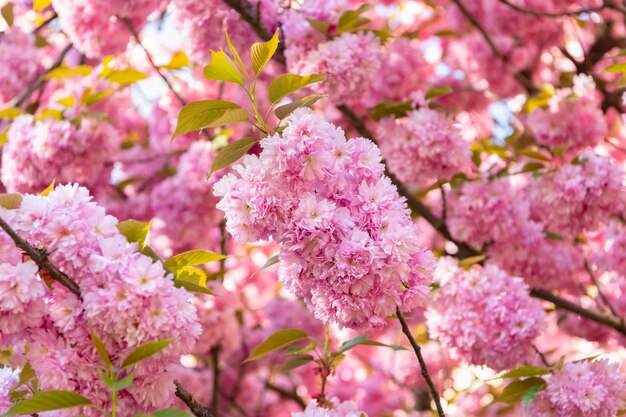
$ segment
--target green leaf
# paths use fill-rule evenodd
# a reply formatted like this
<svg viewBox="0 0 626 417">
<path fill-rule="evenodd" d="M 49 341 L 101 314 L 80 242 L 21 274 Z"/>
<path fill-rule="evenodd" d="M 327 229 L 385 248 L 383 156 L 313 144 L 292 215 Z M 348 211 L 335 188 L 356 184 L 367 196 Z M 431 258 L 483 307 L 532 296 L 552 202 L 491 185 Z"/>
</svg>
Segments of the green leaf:
<svg viewBox="0 0 626 417">
<path fill-rule="evenodd" d="M 51 0 L 34 0 L 33 3 L 33 10 L 38 12 L 42 11 L 46 8 L 51 5 Z"/>
<path fill-rule="evenodd" d="M 523 394 L 522 399 L 522 403 L 525 409 L 527 407 L 530 402 L 534 400 L 537 395 L 537 393 L 544 387 L 542 386 L 538 385 L 530 388 Z"/>
<path fill-rule="evenodd" d="M 307 345 L 303 346 L 295 346 L 285 349 L 285 353 L 290 355 L 295 354 L 301 354 L 314 350 L 318 343 L 317 339 L 315 339 L 311 338 L 310 342 Z"/>
<path fill-rule="evenodd" d="M 228 46 L 241 72 L 248 77 L 246 68 L 241 58 L 236 49 L 232 43 L 230 38 L 227 32 L 225 33 Z"/>
<path fill-rule="evenodd" d="M 368 338 L 368 335 L 360 335 L 343 343 L 340 347 L 335 353 L 342 353 L 356 346 L 360 343 L 364 341 Z"/>
<path fill-rule="evenodd" d="M 224 168 L 232 164 L 237 161 L 246 154 L 251 147 L 258 141 L 251 137 L 246 137 L 229 144 L 219 151 L 214 160 L 211 167 L 210 174 L 216 171 Z"/>
<path fill-rule="evenodd" d="M 15 107 L 8 107 L 1 110 L 0 111 L 0 118 L 14 119 L 14 118 L 27 113 L 23 110 Z"/>
<path fill-rule="evenodd" d="M 8 3 L 0 9 L 0 12 L 2 16 L 7 24 L 8 28 L 12 26 L 14 21 L 14 7 L 13 3 Z"/>
<path fill-rule="evenodd" d="M 274 103 L 286 96 L 308 85 L 315 83 L 324 81 L 326 77 L 322 74 L 311 74 L 306 76 L 302 76 L 295 74 L 283 74 L 272 80 L 269 86 L 269 98 L 272 103 Z"/>
<path fill-rule="evenodd" d="M 185 252 L 176 255 L 167 260 L 164 265 L 167 270 L 172 272 L 186 266 L 191 266 L 200 265 L 220 260 L 225 259 L 225 255 L 215 253 L 203 250 L 193 250 Z"/>
<path fill-rule="evenodd" d="M 190 64 L 189 58 L 187 56 L 183 51 L 179 51 L 173 56 L 168 64 L 159 67 L 170 70 L 180 70 L 181 68 L 188 67 Z"/>
<path fill-rule="evenodd" d="M 541 160 L 549 162 L 551 161 L 551 158 L 538 151 L 530 149 L 522 149 L 517 152 L 520 155 L 526 156 L 530 158 Z"/>
<path fill-rule="evenodd" d="M 425 99 L 428 100 L 439 97 L 447 95 L 453 92 L 453 88 L 447 86 L 445 87 L 432 87 L 427 90 L 425 94 Z"/>
<path fill-rule="evenodd" d="M 137 243 L 141 251 L 144 248 L 150 227 L 150 222 L 143 222 L 131 219 L 117 223 L 117 227 L 121 234 L 125 236 L 130 243 Z"/>
<path fill-rule="evenodd" d="M 260 344 L 256 346 L 250 356 L 244 360 L 244 363 L 258 359 L 266 355 L 305 338 L 309 336 L 303 331 L 298 329 L 285 329 L 276 332 L 270 336 Z"/>
<path fill-rule="evenodd" d="M 250 277 L 251 278 L 261 271 L 279 262 L 279 254 L 277 254 L 268 259 L 261 268 L 253 273 Z"/>
<path fill-rule="evenodd" d="M 23 367 L 20 373 L 19 378 L 15 385 L 13 385 L 9 391 L 11 393 L 15 392 L 16 389 L 27 383 L 35 377 L 35 372 L 28 360 Z"/>
<path fill-rule="evenodd" d="M 132 68 L 128 68 L 123 70 L 114 70 L 110 72 L 106 78 L 110 81 L 118 83 L 124 85 L 129 85 L 141 80 L 148 78 L 147 74 L 139 71 Z"/>
<path fill-rule="evenodd" d="M 368 4 L 364 4 L 356 10 L 350 10 L 345 12 L 339 17 L 338 24 L 338 31 L 340 32 L 349 31 L 353 30 L 370 22 L 370 19 L 364 18 L 361 15 L 368 10 L 372 8 L 372 5 Z"/>
<path fill-rule="evenodd" d="M 483 261 L 486 257 L 485 255 L 477 255 L 479 256 L 474 256 L 462 259 L 459 263 L 459 264 L 462 268 L 466 268 L 470 267 L 470 266 Z"/>
<path fill-rule="evenodd" d="M 497 377 L 500 378 L 518 378 L 536 376 L 543 375 L 549 373 L 547 369 L 539 367 L 527 365 L 522 366 L 507 372 Z"/>
<path fill-rule="evenodd" d="M 93 105 L 108 97 L 114 93 L 111 91 L 100 91 L 95 93 L 94 93 L 87 96 L 85 100 L 85 103 L 88 107 Z"/>
<path fill-rule="evenodd" d="M 276 116 L 280 119 L 284 119 L 297 109 L 303 107 L 308 107 L 314 104 L 318 100 L 324 96 L 321 95 L 310 95 L 287 104 L 277 107 L 274 112 Z"/>
<path fill-rule="evenodd" d="M 100 338 L 96 335 L 90 323 L 90 331 L 92 342 L 96 350 L 102 361 L 109 371 L 113 371 L 113 366 L 109 354 Z"/>
<path fill-rule="evenodd" d="M 183 411 L 179 409 L 173 408 L 167 408 L 169 409 L 164 409 L 156 411 L 152 414 L 155 417 L 192 417 L 190 414 Z"/>
<path fill-rule="evenodd" d="M 100 376 L 103 381 L 111 390 L 115 392 L 120 391 L 128 387 L 133 382 L 134 378 L 132 374 L 128 374 L 123 379 L 117 380 L 106 374 L 102 370 L 98 369 Z"/>
<path fill-rule="evenodd" d="M 515 404 L 520 402 L 529 389 L 536 387 L 543 388 L 547 382 L 543 379 L 538 377 L 532 377 L 521 381 L 517 381 L 513 382 L 506 387 L 504 389 L 500 396 L 495 400 L 498 402 L 502 402 L 510 404 Z"/>
<path fill-rule="evenodd" d="M 548 231 L 544 231 L 544 237 L 551 240 L 562 241 L 565 239 L 560 235 L 554 232 Z"/>
<path fill-rule="evenodd" d="M 193 131 L 209 127 L 213 127 L 213 124 L 220 121 L 220 119 L 224 118 L 227 111 L 236 110 L 243 110 L 238 104 L 227 101 L 219 100 L 202 100 L 188 104 L 182 108 L 178 116 L 177 126 L 173 135 L 172 140 L 177 136 Z M 246 114 L 246 119 L 241 121 L 247 120 L 247 111 Z"/>
<path fill-rule="evenodd" d="M 89 76 L 92 72 L 92 67 L 85 65 L 79 65 L 81 66 L 71 67 L 62 66 L 58 67 L 46 74 L 45 79 L 61 79 L 70 77 L 78 75 L 83 76 Z"/>
<path fill-rule="evenodd" d="M 323 34 L 328 34 L 328 31 L 332 23 L 310 18 L 306 18 L 307 22 L 315 29 Z"/>
<path fill-rule="evenodd" d="M 131 352 L 124 360 L 121 366 L 121 369 L 125 369 L 150 357 L 161 351 L 171 343 L 171 340 L 162 340 L 164 341 L 150 342 L 143 344 Z"/>
<path fill-rule="evenodd" d="M 175 271 L 174 284 L 177 287 L 182 287 L 189 291 L 199 293 L 210 295 L 214 295 L 207 285 L 207 276 L 205 272 L 198 268 L 190 266 L 185 266 Z"/>
<path fill-rule="evenodd" d="M 55 186 L 55 179 L 52 180 L 52 181 L 46 189 L 42 191 L 40 195 L 44 197 L 47 197 L 50 193 L 50 192 L 54 190 Z"/>
<path fill-rule="evenodd" d="M 230 57 L 229 57 L 221 50 L 219 51 L 211 51 L 211 62 L 204 67 L 204 75 L 207 80 L 213 80 L 231 82 L 236 83 L 242 86 L 244 85 L 242 75 L 237 67 Z"/>
<path fill-rule="evenodd" d="M 608 73 L 626 73 L 626 62 L 622 62 L 620 63 L 612 64 L 604 69 L 603 72 Z"/>
<path fill-rule="evenodd" d="M 403 346 L 399 345 L 392 345 L 372 340 L 366 340 L 358 344 L 360 345 L 375 346 L 382 347 L 386 347 L 391 349 L 395 351 L 401 351 L 406 350 L 408 349 Z"/>
<path fill-rule="evenodd" d="M 521 172 L 523 173 L 536 171 L 540 169 L 545 168 L 545 165 L 539 162 L 527 162 L 522 168 Z"/>
<path fill-rule="evenodd" d="M 251 49 L 251 53 L 252 67 L 254 72 L 257 77 L 259 74 L 275 53 L 277 49 L 279 41 L 278 35 L 280 31 L 276 30 L 273 36 L 269 41 L 265 42 L 257 42 L 252 45 Z"/>
<path fill-rule="evenodd" d="M 398 101 L 384 100 L 384 101 L 369 109 L 371 113 L 371 117 L 375 120 L 378 121 L 383 118 L 389 116 L 393 116 L 397 118 L 403 117 L 407 115 L 407 113 L 413 110 L 413 104 L 411 100 L 402 101 Z"/>
<path fill-rule="evenodd" d="M 314 356 L 307 354 L 302 354 L 300 355 L 295 355 L 289 358 L 280 368 L 280 372 L 285 373 L 314 361 Z"/>
<path fill-rule="evenodd" d="M 81 395 L 70 391 L 53 390 L 49 391 L 42 391 L 22 402 L 13 406 L 4 416 L 9 416 L 29 414 L 84 406 L 92 406 L 91 401 Z"/>
<path fill-rule="evenodd" d="M 23 198 L 20 194 L 13 193 L 9 194 L 0 194 L 0 207 L 10 210 L 16 209 L 20 207 Z"/>
</svg>

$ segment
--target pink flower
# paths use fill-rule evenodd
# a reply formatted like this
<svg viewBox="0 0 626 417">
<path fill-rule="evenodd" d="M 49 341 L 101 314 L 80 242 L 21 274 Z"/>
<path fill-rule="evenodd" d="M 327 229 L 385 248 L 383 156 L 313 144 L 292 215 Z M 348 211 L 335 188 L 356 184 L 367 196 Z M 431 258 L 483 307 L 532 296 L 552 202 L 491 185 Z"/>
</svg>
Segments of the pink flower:
<svg viewBox="0 0 626 417">
<path fill-rule="evenodd" d="M 345 140 L 343 131 L 324 121 L 308 109 L 299 109 L 289 118 L 287 127 L 282 134 L 263 139 L 261 143 L 263 150 L 259 156 L 247 155 L 241 164 L 234 166 L 235 174 L 228 174 L 215 185 L 214 193 L 222 198 L 217 207 L 224 211 L 228 229 L 237 240 L 256 240 L 272 238 L 281 245 L 279 277 L 283 284 L 297 296 L 303 297 L 318 320 L 337 322 L 342 327 L 360 328 L 381 327 L 398 306 L 406 312 L 423 302 L 428 292 L 432 255 L 420 248 L 417 228 L 411 221 L 405 204 L 388 178 L 384 177 L 380 153 L 373 143 L 365 139 Z M 308 170 L 309 161 L 316 161 L 314 171 Z"/>
<path fill-rule="evenodd" d="M 548 378 L 546 386 L 529 405 L 524 415 L 530 417 L 558 417 L 575 416 L 598 417 L 610 417 L 616 415 L 617 411 L 623 409 L 626 395 L 626 380 L 620 371 L 617 363 L 613 363 L 606 359 L 602 359 L 594 361 L 573 362 L 565 364 L 562 369 L 555 371 L 553 375 Z"/>
<path fill-rule="evenodd" d="M 367 417 L 366 414 L 358 410 L 355 403 L 348 401 L 342 402 L 336 398 L 330 400 L 328 407 L 318 405 L 317 401 L 313 401 L 307 405 L 306 409 L 302 412 L 292 412 L 291 417 Z"/>
<path fill-rule="evenodd" d="M 0 60 L 4 63 L 0 68 L 0 103 L 6 102 L 15 97 L 27 88 L 35 79 L 42 69 L 40 62 L 42 55 L 40 51 L 35 46 L 35 40 L 33 35 L 23 33 L 19 28 L 15 27 L 5 31 L 0 38 Z"/>
<path fill-rule="evenodd" d="M 522 279 L 510 276 L 494 265 L 474 266 L 468 271 L 457 268 L 448 258 L 444 258 L 438 273 L 442 288 L 436 293 L 433 303 L 427 314 L 427 322 L 430 334 L 452 352 L 453 358 L 458 358 L 471 364 L 488 366 L 496 370 L 508 369 L 531 358 L 534 352 L 531 346 L 533 341 L 543 328 L 545 315 L 541 303 L 529 297 L 529 289 Z"/>
</svg>

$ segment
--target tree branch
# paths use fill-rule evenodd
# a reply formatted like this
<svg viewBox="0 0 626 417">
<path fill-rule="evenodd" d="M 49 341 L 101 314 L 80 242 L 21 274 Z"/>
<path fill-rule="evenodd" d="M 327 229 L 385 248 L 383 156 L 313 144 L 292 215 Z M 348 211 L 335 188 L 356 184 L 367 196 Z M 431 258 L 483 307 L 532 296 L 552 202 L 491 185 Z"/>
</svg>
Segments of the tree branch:
<svg viewBox="0 0 626 417">
<path fill-rule="evenodd" d="M 187 104 L 186 100 L 176 91 L 171 83 L 167 78 L 162 72 L 160 68 L 154 62 L 151 55 L 147 49 L 140 40 L 139 35 L 135 29 L 130 21 L 126 18 L 118 17 L 125 25 L 133 37 L 137 44 L 141 47 L 145 54 L 150 64 L 160 77 L 166 84 L 169 89 L 173 94 L 182 106 L 188 105 Z"/>
<path fill-rule="evenodd" d="M 289 391 L 283 388 L 273 384 L 268 381 L 265 385 L 267 389 L 276 393 L 280 395 L 282 398 L 289 399 L 297 403 L 302 409 L 306 409 L 306 404 L 304 400 L 294 391 Z"/>
<path fill-rule="evenodd" d="M 25 240 L 15 232 L 5 220 L 0 217 L 0 226 L 12 239 L 17 247 L 29 256 L 39 267 L 41 269 L 47 272 L 50 277 L 64 286 L 80 298 L 81 294 L 79 286 L 64 273 L 57 268 L 48 258 L 48 253 L 44 250 L 40 250 L 33 247 Z"/>
<path fill-rule="evenodd" d="M 420 347 L 412 335 L 404 317 L 397 306 L 396 313 L 401 324 L 402 330 L 409 341 L 417 357 L 421 369 L 421 373 L 429 388 L 430 394 L 436 406 L 437 412 L 439 417 L 445 417 L 445 414 L 443 410 L 438 392 L 430 376 L 424 359 L 422 355 Z"/>
<path fill-rule="evenodd" d="M 541 17 L 556 18 L 568 16 L 575 16 L 579 15 L 583 13 L 587 13 L 598 12 L 609 6 L 604 1 L 600 6 L 592 7 L 584 7 L 580 9 L 571 11 L 547 12 L 537 10 L 529 9 L 523 7 L 513 3 L 509 0 L 498 0 L 503 4 L 521 13 L 528 14 L 535 16 Z"/>
<path fill-rule="evenodd" d="M 42 74 L 22 93 L 18 96 L 14 98 L 10 101 L 9 106 L 18 107 L 22 105 L 32 94 L 35 91 L 43 84 L 45 83 L 47 75 L 62 64 L 64 58 L 67 54 L 72 48 L 72 43 L 69 43 L 59 54 L 53 64 Z"/>
<path fill-rule="evenodd" d="M 214 417 L 210 410 L 199 403 L 194 399 L 191 395 L 181 384 L 177 379 L 174 383 L 176 387 L 175 395 L 184 402 L 196 417 Z"/>
<path fill-rule="evenodd" d="M 601 312 L 585 308 L 575 303 L 560 297 L 545 289 L 533 288 L 530 292 L 530 296 L 548 301 L 555 305 L 557 308 L 571 312 L 595 322 L 609 327 L 614 329 L 620 333 L 626 336 L 626 325 L 623 318 L 611 315 Z"/>
</svg>

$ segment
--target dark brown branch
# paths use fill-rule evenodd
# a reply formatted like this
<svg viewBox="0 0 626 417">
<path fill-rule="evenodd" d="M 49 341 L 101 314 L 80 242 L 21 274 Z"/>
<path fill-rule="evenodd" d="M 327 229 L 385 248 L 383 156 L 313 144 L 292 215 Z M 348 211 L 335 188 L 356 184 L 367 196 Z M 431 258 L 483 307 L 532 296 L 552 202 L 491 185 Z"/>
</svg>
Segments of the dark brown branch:
<svg viewBox="0 0 626 417">
<path fill-rule="evenodd" d="M 304 400 L 294 391 L 289 391 L 283 388 L 273 384 L 268 381 L 265 386 L 268 389 L 278 394 L 285 399 L 289 399 L 297 403 L 302 409 L 306 408 L 306 404 Z"/>
<path fill-rule="evenodd" d="M 545 289 L 533 288 L 530 292 L 530 296 L 551 302 L 556 307 L 563 310 L 569 311 L 587 319 L 614 329 L 620 333 L 626 336 L 626 324 L 623 319 L 623 318 L 611 315 L 598 311 L 587 309 L 575 303 L 560 297 Z"/>
<path fill-rule="evenodd" d="M 72 48 L 72 44 L 70 42 L 59 54 L 53 64 L 42 74 L 23 92 L 18 96 L 12 99 L 9 106 L 17 107 L 21 106 L 35 91 L 45 83 L 47 75 L 62 64 L 63 60 L 67 54 Z"/>
<path fill-rule="evenodd" d="M 33 34 L 37 34 L 39 32 L 47 26 L 54 20 L 58 17 L 57 13 L 55 11 L 49 18 L 44 21 L 32 31 Z"/>
<path fill-rule="evenodd" d="M 139 35 L 135 29 L 130 21 L 126 18 L 118 17 L 125 25 L 133 37 L 137 44 L 141 47 L 145 54 L 150 64 L 167 86 L 182 106 L 188 105 L 187 104 L 186 100 L 176 91 L 171 83 L 167 78 L 162 72 L 160 68 L 154 62 L 151 55 L 147 49 L 140 40 Z"/>
<path fill-rule="evenodd" d="M 417 357 L 421 369 L 421 373 L 429 388 L 430 394 L 436 406 L 439 417 L 444 417 L 445 415 L 441 403 L 440 396 L 430 376 L 424 359 L 422 355 L 420 347 L 412 335 L 404 317 L 398 307 L 396 310 L 396 314 L 401 324 L 402 330 L 409 341 Z"/>
<path fill-rule="evenodd" d="M 241 18 L 249 24 L 249 25 L 262 40 L 267 41 L 272 38 L 273 34 L 265 27 L 248 0 L 222 0 L 239 14 Z M 279 63 L 284 65 L 286 62 L 284 55 L 284 44 L 279 42 L 277 50 L 273 58 Z"/>
<path fill-rule="evenodd" d="M 81 294 L 79 286 L 64 273 L 57 268 L 48 258 L 48 253 L 44 250 L 40 250 L 33 247 L 13 230 L 8 223 L 6 223 L 0 216 L 0 226 L 12 239 L 17 247 L 25 253 L 43 270 L 53 279 L 63 285 L 80 298 Z"/>
<path fill-rule="evenodd" d="M 584 7 L 580 9 L 569 11 L 550 12 L 546 12 L 538 10 L 528 9 L 513 3 L 509 0 L 498 0 L 503 4 L 521 13 L 528 14 L 535 16 L 541 17 L 556 18 L 570 16 L 576 16 L 585 13 L 598 12 L 609 6 L 604 1 L 600 6 L 592 7 Z"/>
<path fill-rule="evenodd" d="M 485 40 L 488 44 L 494 55 L 499 58 L 504 60 L 504 55 L 500 51 L 484 28 L 481 24 L 469 11 L 462 2 L 461 0 L 452 0 L 462 13 L 470 22 L 482 35 Z"/>
<path fill-rule="evenodd" d="M 184 402 L 196 417 L 214 417 L 210 410 L 202 405 L 196 401 L 186 389 L 182 386 L 180 382 L 176 380 L 174 383 L 176 387 L 175 395 Z"/>
<path fill-rule="evenodd" d="M 220 349 L 218 345 L 211 350 L 211 355 L 213 367 L 213 381 L 212 392 L 211 411 L 214 416 L 218 417 L 219 403 L 219 397 L 220 385 L 219 381 L 220 377 L 219 356 Z"/>
<path fill-rule="evenodd" d="M 619 313 L 618 313 L 604 293 L 595 276 L 586 258 L 584 262 L 584 267 L 589 276 L 592 283 L 597 288 L 598 294 L 603 302 L 609 309 L 612 314 L 616 317 L 620 317 Z"/>
</svg>

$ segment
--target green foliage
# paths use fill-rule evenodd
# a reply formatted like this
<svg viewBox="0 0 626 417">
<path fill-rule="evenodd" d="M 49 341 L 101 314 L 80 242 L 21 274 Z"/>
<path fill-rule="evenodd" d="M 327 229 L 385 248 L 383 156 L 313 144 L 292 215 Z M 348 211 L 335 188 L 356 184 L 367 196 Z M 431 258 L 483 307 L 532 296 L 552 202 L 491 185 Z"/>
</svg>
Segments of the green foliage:
<svg viewBox="0 0 626 417">
<path fill-rule="evenodd" d="M 427 90 L 425 94 L 425 99 L 428 100 L 439 97 L 447 95 L 453 92 L 453 88 L 445 86 L 447 87 L 432 87 Z"/>
<path fill-rule="evenodd" d="M 209 295 L 213 295 L 213 292 L 207 287 L 207 276 L 205 272 L 198 268 L 190 266 L 185 266 L 175 270 L 174 285 L 177 287 L 182 287 L 189 291 Z"/>
<path fill-rule="evenodd" d="M 309 354 L 298 354 L 291 357 L 281 366 L 280 371 L 284 373 L 288 372 L 292 370 L 305 365 L 315 360 L 313 356 Z"/>
<path fill-rule="evenodd" d="M 160 66 L 160 68 L 171 70 L 179 70 L 190 65 L 190 61 L 187 55 L 183 51 L 179 51 L 173 56 L 168 64 Z"/>
<path fill-rule="evenodd" d="M 109 81 L 117 83 L 123 85 L 129 85 L 141 80 L 148 78 L 146 74 L 132 68 L 128 68 L 123 70 L 114 70 L 110 71 L 106 77 Z"/>
<path fill-rule="evenodd" d="M 109 354 L 100 338 L 94 332 L 90 324 L 90 333 L 93 344 L 95 348 L 103 363 L 106 367 L 112 374 L 113 371 L 113 366 Z"/>
<path fill-rule="evenodd" d="M 537 376 L 544 375 L 550 372 L 548 369 L 534 366 L 530 365 L 524 365 L 510 371 L 506 372 L 497 378 L 517 378 Z"/>
<path fill-rule="evenodd" d="M 90 66 L 84 65 L 78 65 L 80 66 L 72 67 L 60 66 L 54 69 L 45 75 L 45 79 L 62 79 L 74 76 L 87 76 L 91 74 L 93 70 Z"/>
<path fill-rule="evenodd" d="M 0 207 L 10 210 L 16 209 L 20 207 L 23 198 L 20 194 L 12 193 L 7 194 L 0 194 Z"/>
<path fill-rule="evenodd" d="M 14 7 L 13 3 L 8 3 L 0 9 L 0 13 L 4 19 L 8 27 L 12 26 L 14 22 Z"/>
<path fill-rule="evenodd" d="M 626 73 L 626 62 L 619 62 L 621 63 L 616 63 L 609 66 L 604 69 L 603 72 L 608 73 Z"/>
<path fill-rule="evenodd" d="M 53 390 L 51 391 L 42 391 L 19 403 L 13 406 L 3 417 L 28 414 L 34 414 L 42 412 L 72 408 L 84 406 L 93 406 L 90 400 L 77 393 L 69 391 Z"/>
<path fill-rule="evenodd" d="M 269 98 L 272 103 L 275 103 L 284 97 L 308 85 L 315 83 L 324 81 L 325 76 L 321 74 L 313 74 L 305 76 L 301 76 L 296 74 L 283 74 L 274 79 L 269 86 Z"/>
<path fill-rule="evenodd" d="M 199 265 L 220 260 L 225 259 L 225 255 L 203 250 L 192 250 L 190 251 L 181 253 L 174 256 L 167 260 L 164 265 L 167 270 L 173 272 L 183 267 Z"/>
<path fill-rule="evenodd" d="M 299 108 L 304 107 L 308 107 L 314 104 L 318 100 L 324 96 L 320 95 L 310 95 L 305 97 L 304 97 L 287 104 L 280 106 L 275 109 L 275 113 L 276 117 L 282 120 L 289 116 L 292 112 Z"/>
<path fill-rule="evenodd" d="M 258 76 L 267 63 L 268 63 L 275 53 L 277 49 L 279 41 L 278 36 L 280 31 L 276 30 L 273 36 L 269 41 L 265 42 L 258 42 L 253 44 L 250 51 L 252 63 L 252 67 L 254 72 L 256 76 Z"/>
<path fill-rule="evenodd" d="M 297 329 L 285 329 L 276 332 L 268 337 L 265 341 L 255 347 L 253 351 L 248 358 L 245 359 L 244 363 L 256 360 L 267 355 L 268 354 L 287 346 L 297 341 L 304 339 L 308 337 L 304 331 Z"/>
<path fill-rule="evenodd" d="M 1 110 L 0 111 L 0 118 L 14 119 L 14 118 L 27 113 L 23 110 L 15 107 L 8 107 Z"/>
<path fill-rule="evenodd" d="M 239 160 L 243 156 L 247 153 L 247 151 L 258 141 L 251 137 L 245 137 L 229 144 L 219 151 L 214 160 L 211 167 L 210 174 L 216 171 L 224 168 Z"/>
<path fill-rule="evenodd" d="M 362 16 L 362 14 L 371 9 L 373 5 L 369 4 L 364 4 L 356 10 L 350 10 L 345 12 L 339 17 L 337 30 L 339 33 L 346 32 L 350 32 L 354 31 L 363 26 L 371 21 L 371 20 Z"/>
<path fill-rule="evenodd" d="M 248 121 L 248 112 L 235 103 L 221 100 L 201 100 L 189 104 L 182 108 L 178 116 L 177 126 L 173 135 L 172 140 L 177 136 L 193 131 L 203 129 L 209 127 L 217 127 L 226 124 L 231 123 Z"/>
<path fill-rule="evenodd" d="M 515 381 L 505 387 L 503 391 L 496 401 L 511 404 L 515 404 L 521 401 L 531 388 L 535 393 L 540 390 L 545 386 L 546 382 L 544 379 L 537 377 L 532 377 L 527 379 L 519 381 Z"/>
<path fill-rule="evenodd" d="M 398 118 L 405 117 L 413 108 L 413 104 L 411 100 L 402 101 L 384 100 L 384 101 L 369 109 L 370 111 L 370 115 L 375 121 L 379 121 L 381 119 L 385 117 L 392 116 Z"/>
<path fill-rule="evenodd" d="M 49 186 L 40 193 L 40 195 L 46 197 L 48 196 L 50 192 L 54 190 L 55 186 L 56 179 L 53 179 Z"/>
<path fill-rule="evenodd" d="M 233 55 L 238 66 L 240 71 L 248 78 L 248 76 L 246 68 L 241 58 L 236 49 L 232 43 L 230 38 L 227 32 L 225 34 L 227 41 L 227 42 L 229 49 Z"/>
<path fill-rule="evenodd" d="M 124 377 L 118 380 L 114 376 L 108 375 L 99 369 L 98 371 L 100 376 L 102 380 L 112 392 L 117 392 L 127 388 L 133 382 L 134 378 L 132 374 L 128 374 Z"/>
<path fill-rule="evenodd" d="M 141 345 L 131 352 L 124 360 L 121 365 L 121 369 L 125 369 L 150 357 L 161 351 L 171 343 L 171 340 L 162 340 L 164 341 L 150 342 Z"/>
<path fill-rule="evenodd" d="M 279 262 L 279 255 L 277 254 L 268 259 L 261 268 L 253 273 L 250 277 L 251 278 L 261 271 Z"/>
<path fill-rule="evenodd" d="M 377 346 L 390 348 L 395 351 L 406 350 L 403 346 L 395 345 L 390 345 L 386 344 L 376 341 L 368 339 L 369 335 L 360 335 L 342 344 L 338 350 L 332 354 L 335 356 L 342 354 L 351 349 L 359 345 Z"/>
<path fill-rule="evenodd" d="M 164 409 L 156 411 L 152 414 L 152 416 L 157 417 L 192 417 L 191 415 L 179 409 L 171 408 L 167 408 L 169 409 Z"/>
<path fill-rule="evenodd" d="M 218 51 L 211 51 L 211 62 L 204 67 L 204 75 L 207 80 L 212 80 L 230 82 L 238 84 L 242 86 L 244 85 L 243 78 L 241 73 L 231 58 L 227 56 L 222 50 Z"/>
<path fill-rule="evenodd" d="M 130 243 L 137 243 L 140 250 L 144 249 L 147 237 L 150 227 L 150 222 L 143 222 L 131 219 L 117 223 L 117 227 L 121 234 L 125 236 Z"/>
</svg>

